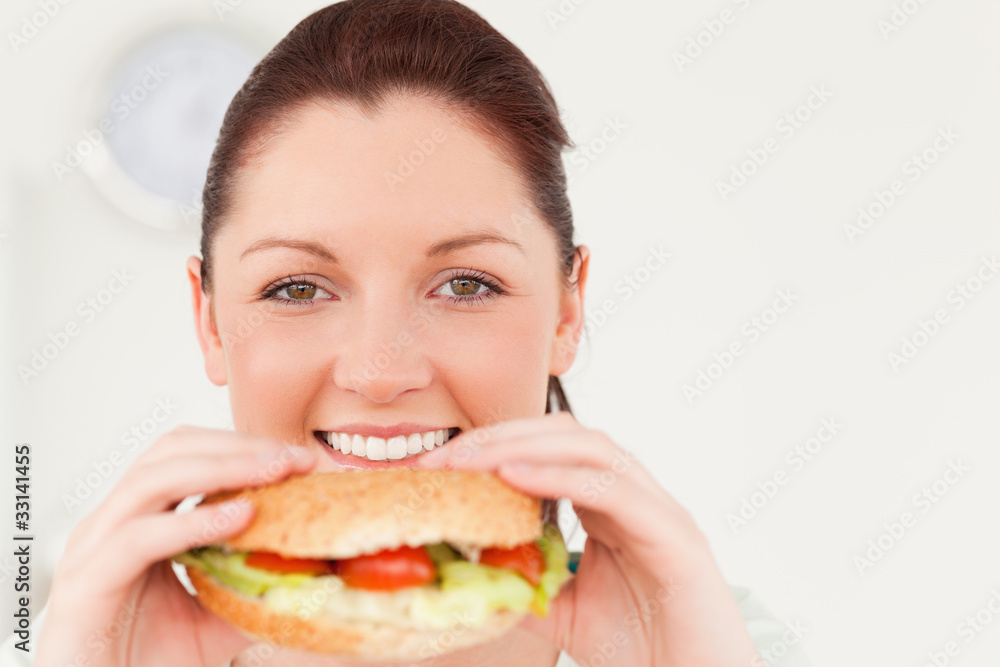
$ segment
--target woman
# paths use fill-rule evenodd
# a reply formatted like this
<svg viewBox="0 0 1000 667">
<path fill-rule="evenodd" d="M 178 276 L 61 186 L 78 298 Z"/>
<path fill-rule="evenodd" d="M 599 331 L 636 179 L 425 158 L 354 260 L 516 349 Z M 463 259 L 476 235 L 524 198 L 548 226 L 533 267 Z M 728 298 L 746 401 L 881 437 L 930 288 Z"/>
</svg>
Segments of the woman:
<svg viewBox="0 0 1000 667">
<path fill-rule="evenodd" d="M 575 244 L 561 151 L 569 141 L 543 77 L 524 55 L 476 14 L 453 0 L 379 0 L 336 3 L 307 17 L 257 66 L 228 109 L 209 170 L 204 193 L 202 257 L 188 260 L 197 332 L 210 380 L 229 387 L 236 433 L 182 426 L 160 439 L 133 465 L 103 504 L 75 528 L 57 569 L 39 643 L 36 665 L 260 665 L 260 652 L 241 634 L 203 609 L 177 581 L 167 559 L 175 553 L 237 533 L 252 519 L 247 506 L 172 512 L 187 495 L 240 487 L 311 470 L 406 465 L 490 470 L 529 495 L 570 498 L 589 537 L 576 575 L 545 618 L 530 618 L 503 639 L 421 664 L 544 665 L 750 666 L 762 663 L 736 601 L 693 518 L 606 434 L 580 426 L 571 415 L 557 377 L 572 365 L 582 327 L 589 249 Z M 452 427 L 463 431 L 456 441 L 429 453 L 401 459 L 384 451 L 343 451 L 326 443 L 325 432 L 395 435 Z M 305 664 L 276 650 L 267 664 Z M 315 664 L 348 664 L 318 657 Z"/>
</svg>

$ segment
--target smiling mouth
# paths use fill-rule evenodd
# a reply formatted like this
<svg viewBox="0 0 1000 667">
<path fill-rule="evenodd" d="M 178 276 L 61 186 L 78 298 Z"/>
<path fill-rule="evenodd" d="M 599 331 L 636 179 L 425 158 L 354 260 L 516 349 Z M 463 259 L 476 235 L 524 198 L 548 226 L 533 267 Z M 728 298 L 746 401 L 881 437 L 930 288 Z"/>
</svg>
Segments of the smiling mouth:
<svg viewBox="0 0 1000 667">
<path fill-rule="evenodd" d="M 315 436 L 330 449 L 343 454 L 371 461 L 402 460 L 414 457 L 443 445 L 462 430 L 458 426 L 431 431 L 421 432 L 385 438 L 346 433 L 315 431 Z"/>
</svg>

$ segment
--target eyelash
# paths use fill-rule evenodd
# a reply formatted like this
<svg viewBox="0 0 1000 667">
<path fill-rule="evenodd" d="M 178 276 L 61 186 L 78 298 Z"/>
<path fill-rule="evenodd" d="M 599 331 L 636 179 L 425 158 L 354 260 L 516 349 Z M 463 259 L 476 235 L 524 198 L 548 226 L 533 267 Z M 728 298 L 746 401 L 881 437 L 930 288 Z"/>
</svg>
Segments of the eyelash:
<svg viewBox="0 0 1000 667">
<path fill-rule="evenodd" d="M 492 299 L 507 294 L 493 280 L 489 279 L 485 273 L 480 270 L 469 267 L 462 272 L 458 272 L 447 279 L 444 284 L 457 280 L 468 279 L 486 286 L 489 291 L 466 296 L 448 296 L 448 295 L 441 297 L 452 303 L 457 303 L 472 306 L 475 300 L 480 306 L 488 299 Z"/>
<path fill-rule="evenodd" d="M 470 267 L 449 277 L 442 285 L 458 280 L 468 279 L 486 286 L 489 291 L 465 296 L 456 296 L 446 295 L 442 297 L 451 303 L 462 304 L 472 306 L 474 301 L 483 304 L 486 299 L 490 299 L 507 294 L 496 283 L 488 278 L 484 272 Z M 304 305 L 311 305 L 317 299 L 291 299 L 275 296 L 278 292 L 287 287 L 305 285 L 318 289 L 323 289 L 310 280 L 288 276 L 266 287 L 256 299 L 263 301 L 270 300 L 285 304 Z"/>
</svg>

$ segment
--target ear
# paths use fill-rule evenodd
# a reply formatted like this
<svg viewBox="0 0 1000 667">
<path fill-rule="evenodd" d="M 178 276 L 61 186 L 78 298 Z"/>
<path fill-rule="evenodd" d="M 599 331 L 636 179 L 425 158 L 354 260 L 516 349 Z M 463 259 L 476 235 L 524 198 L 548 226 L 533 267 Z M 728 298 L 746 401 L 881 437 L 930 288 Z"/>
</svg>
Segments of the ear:
<svg viewBox="0 0 1000 667">
<path fill-rule="evenodd" d="M 587 246 L 579 245 L 575 254 L 571 282 L 575 279 L 576 283 L 572 288 L 563 292 L 556 335 L 551 350 L 549 375 L 558 376 L 569 370 L 576 356 L 577 347 L 584 328 L 584 295 L 590 254 Z"/>
<path fill-rule="evenodd" d="M 215 321 L 212 305 L 211 297 L 205 294 L 202 287 L 201 272 L 202 261 L 197 256 L 191 256 L 187 262 L 188 277 L 191 285 L 195 326 L 201 348 L 204 356 L 206 373 L 211 382 L 219 387 L 227 384 L 226 361 L 225 354 Z"/>
</svg>

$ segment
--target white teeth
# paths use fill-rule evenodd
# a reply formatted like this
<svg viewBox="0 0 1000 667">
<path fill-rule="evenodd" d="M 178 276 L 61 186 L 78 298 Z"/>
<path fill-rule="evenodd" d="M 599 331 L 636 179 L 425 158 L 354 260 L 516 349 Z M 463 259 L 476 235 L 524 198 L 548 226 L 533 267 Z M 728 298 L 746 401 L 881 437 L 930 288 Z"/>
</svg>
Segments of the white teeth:
<svg viewBox="0 0 1000 667">
<path fill-rule="evenodd" d="M 366 448 L 366 455 L 368 459 L 377 461 L 386 459 L 386 441 L 382 438 L 371 436 L 367 439 Z"/>
<path fill-rule="evenodd" d="M 386 456 L 388 459 L 395 460 L 401 459 L 405 457 L 407 453 L 407 438 L 404 436 L 396 436 L 386 440 Z"/>
<path fill-rule="evenodd" d="M 435 431 L 396 436 L 386 439 L 373 436 L 367 437 L 355 434 L 330 432 L 324 433 L 325 439 L 332 449 L 348 454 L 376 461 L 385 460 L 397 460 L 414 456 L 423 452 L 432 450 L 437 446 L 442 445 L 449 440 L 452 429 L 440 429 Z"/>
</svg>

